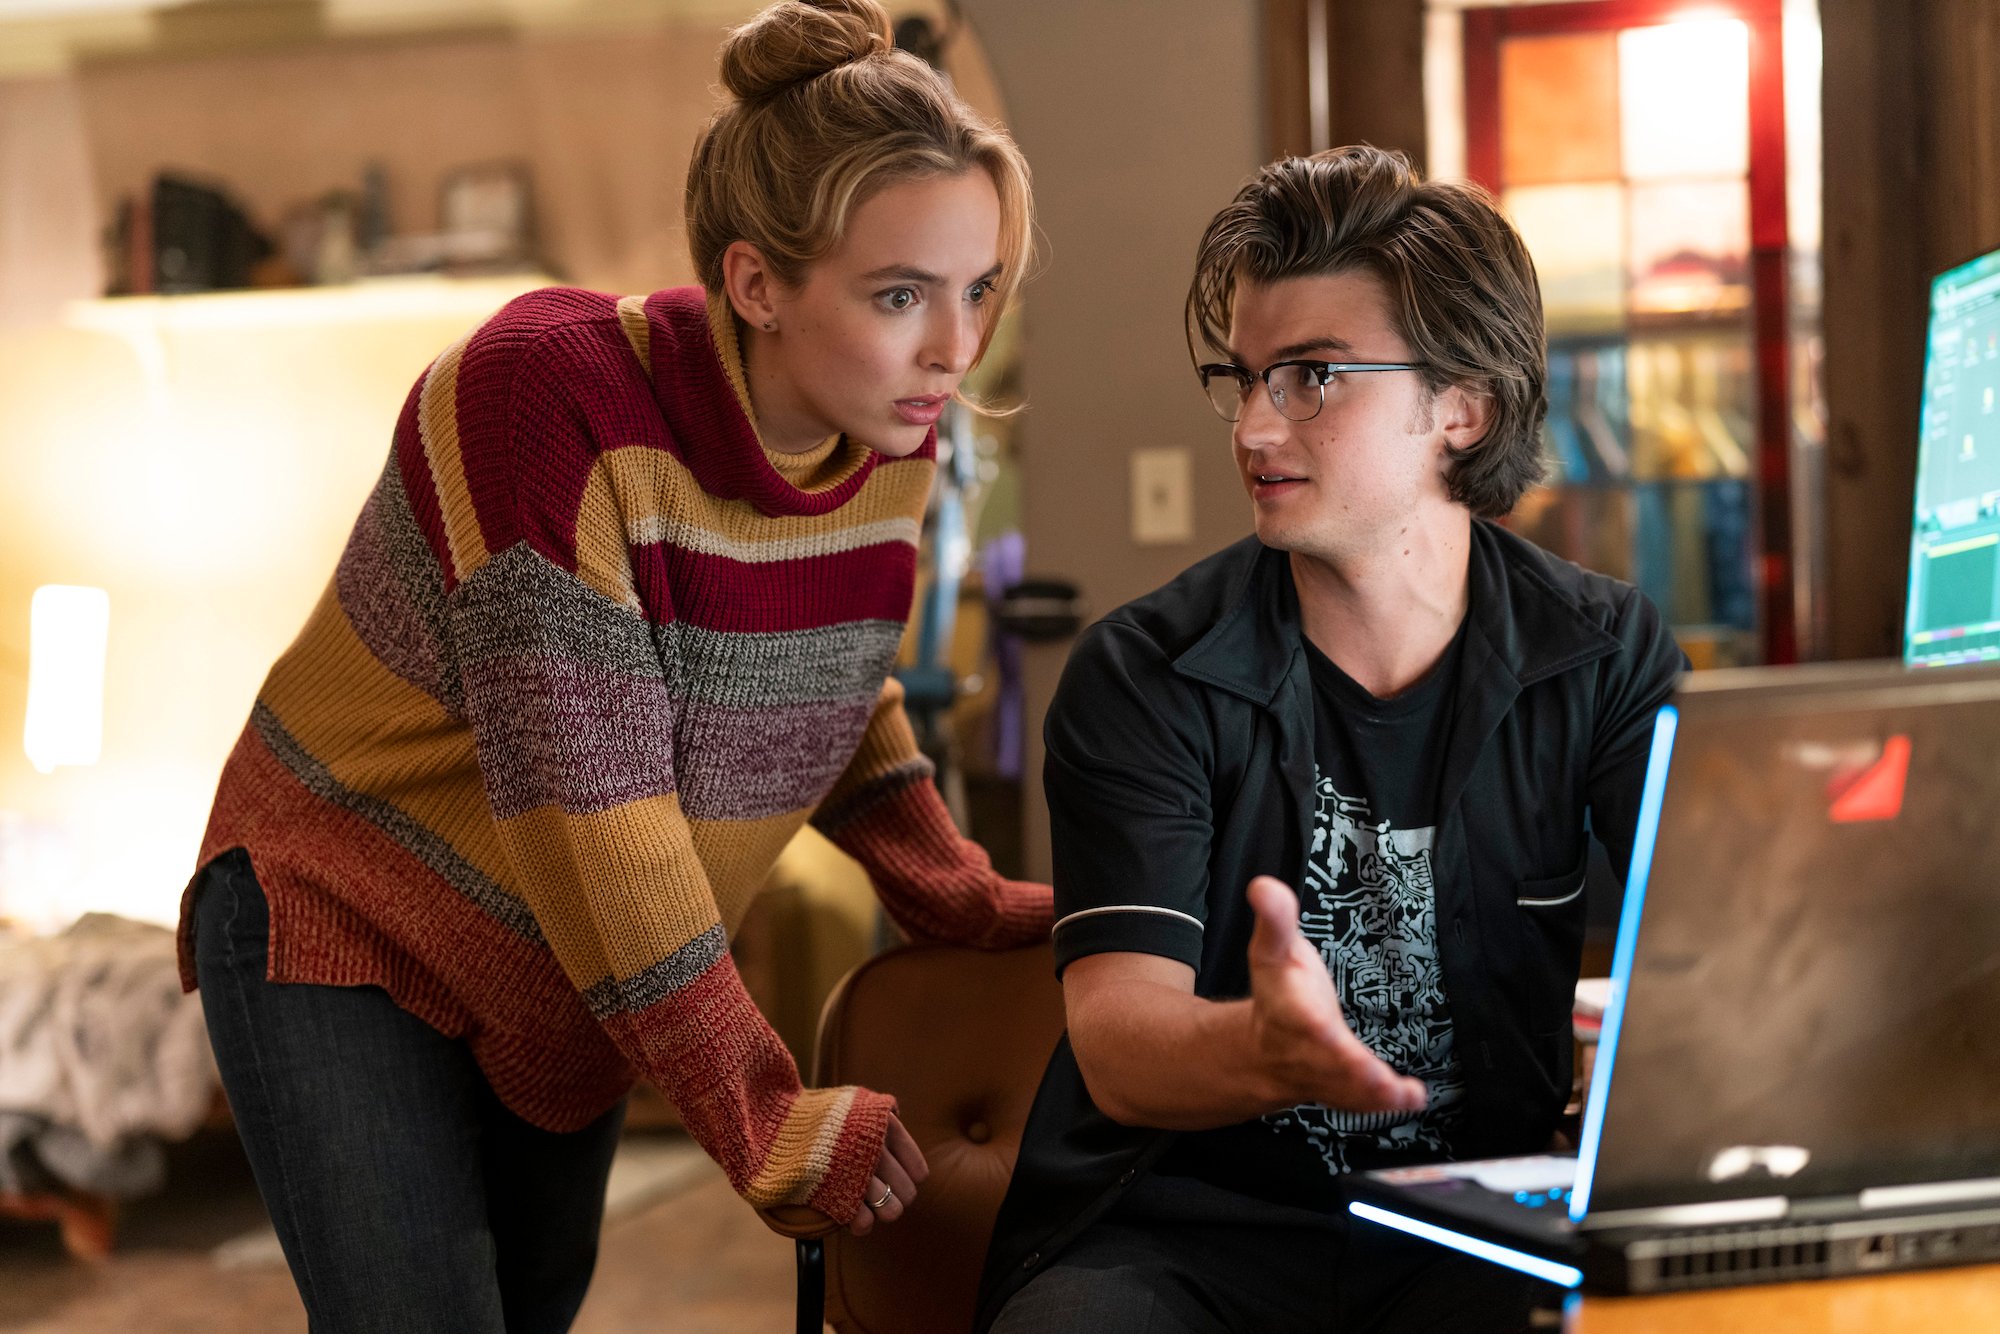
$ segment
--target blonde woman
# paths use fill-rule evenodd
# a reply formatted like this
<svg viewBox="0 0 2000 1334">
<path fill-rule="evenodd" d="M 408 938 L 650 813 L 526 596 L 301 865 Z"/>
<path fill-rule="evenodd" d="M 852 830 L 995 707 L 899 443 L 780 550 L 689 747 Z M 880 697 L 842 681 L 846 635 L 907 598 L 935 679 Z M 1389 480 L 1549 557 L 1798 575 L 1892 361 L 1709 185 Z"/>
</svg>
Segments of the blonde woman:
<svg viewBox="0 0 2000 1334">
<path fill-rule="evenodd" d="M 269 675 L 223 777 L 181 924 L 184 979 L 199 986 L 232 1110 L 315 1330 L 565 1330 L 586 1289 L 623 1098 L 637 1076 L 656 1083 L 751 1205 L 807 1207 L 859 1233 L 900 1216 L 926 1171 L 888 1096 L 861 1088 L 810 1090 L 737 978 L 727 941 L 780 850 L 808 818 L 868 868 L 889 914 L 912 936 L 1000 948 L 1047 935 L 1048 888 L 1006 881 L 950 824 L 887 676 L 911 604 L 918 528 L 933 469 L 934 423 L 981 352 L 1030 250 L 1028 171 L 1010 139 L 969 112 L 928 65 L 895 50 L 875 0 L 775 4 L 729 38 L 720 69 L 733 100 L 702 133 L 688 176 L 687 228 L 701 286 L 621 299 L 565 288 L 525 295 L 436 359 L 409 394 L 387 466 L 310 621 Z"/>
</svg>

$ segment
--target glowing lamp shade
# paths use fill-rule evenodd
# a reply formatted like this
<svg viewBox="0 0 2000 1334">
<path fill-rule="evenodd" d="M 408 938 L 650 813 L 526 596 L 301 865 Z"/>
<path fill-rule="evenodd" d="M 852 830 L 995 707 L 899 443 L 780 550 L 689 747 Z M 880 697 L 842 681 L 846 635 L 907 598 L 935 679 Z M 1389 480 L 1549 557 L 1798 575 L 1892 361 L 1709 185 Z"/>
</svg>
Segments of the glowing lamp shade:
<svg viewBox="0 0 2000 1334">
<path fill-rule="evenodd" d="M 108 639 L 109 597 L 105 589 L 48 584 L 35 590 L 31 603 L 30 668 L 24 743 L 26 754 L 38 772 L 51 773 L 57 767 L 95 764 L 101 754 L 106 651 Z"/>
</svg>

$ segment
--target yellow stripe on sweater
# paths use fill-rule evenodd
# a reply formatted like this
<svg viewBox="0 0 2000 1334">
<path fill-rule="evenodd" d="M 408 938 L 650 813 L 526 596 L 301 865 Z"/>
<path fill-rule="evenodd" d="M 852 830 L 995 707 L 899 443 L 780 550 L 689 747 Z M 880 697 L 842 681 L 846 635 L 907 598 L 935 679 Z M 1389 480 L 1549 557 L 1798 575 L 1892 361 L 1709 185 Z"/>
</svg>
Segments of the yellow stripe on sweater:
<svg viewBox="0 0 2000 1334">
<path fill-rule="evenodd" d="M 786 551 L 814 554 L 847 550 L 885 540 L 911 540 L 928 498 L 934 467 L 930 462 L 914 460 L 884 461 L 851 500 L 827 514 L 772 517 L 761 514 L 746 501 L 720 499 L 704 491 L 688 468 L 665 450 L 634 447 L 606 451 L 597 465 L 609 472 L 628 540 L 635 546 L 666 541 L 693 549 L 751 559 L 793 559 Z"/>
<path fill-rule="evenodd" d="M 358 637 L 330 583 L 298 637 L 268 675 L 260 698 L 304 749 L 350 786 L 375 796 L 387 796 L 382 783 L 428 777 L 438 763 L 440 736 L 467 731 L 440 703 L 384 666 Z M 358 774 L 363 765 L 372 781 L 351 782 L 346 775 Z"/>
<path fill-rule="evenodd" d="M 471 731 L 428 695 L 388 669 L 361 641 L 330 584 L 293 646 L 273 668 L 259 697 L 294 740 L 342 786 L 389 803 L 435 834 L 489 881 L 505 885 L 510 868 L 495 831 L 478 772 L 475 742 Z"/>
<path fill-rule="evenodd" d="M 617 316 L 626 337 L 649 381 L 653 374 L 650 355 L 650 325 L 645 312 L 646 296 L 634 296 L 621 297 L 616 304 Z"/>
<path fill-rule="evenodd" d="M 485 564 L 489 556 L 464 471 L 456 412 L 456 381 L 460 359 L 472 335 L 468 334 L 441 354 L 426 373 L 419 398 L 418 428 L 439 502 L 455 575 L 461 582 Z"/>
<path fill-rule="evenodd" d="M 832 1166 L 833 1154 L 854 1099 L 854 1088 L 805 1089 L 789 1110 L 758 1171 L 744 1193 L 745 1200 L 760 1208 L 783 1204 L 803 1204 L 819 1186 Z"/>
<path fill-rule="evenodd" d="M 625 527 L 611 475 L 602 457 L 593 465 L 586 480 L 575 521 L 574 542 L 578 578 L 606 598 L 642 615 L 644 610 L 635 588 Z"/>
<path fill-rule="evenodd" d="M 718 923 L 715 899 L 675 794 L 640 799 L 602 812 L 574 815 L 546 806 L 500 822 L 501 835 L 520 871 L 521 889 L 565 971 L 581 990 L 609 975 L 629 980 L 665 959 Z"/>
<path fill-rule="evenodd" d="M 733 937 L 785 847 L 804 825 L 811 811 L 803 808 L 754 820 L 702 820 L 690 822 L 694 847 L 707 871 L 726 933 Z"/>
</svg>

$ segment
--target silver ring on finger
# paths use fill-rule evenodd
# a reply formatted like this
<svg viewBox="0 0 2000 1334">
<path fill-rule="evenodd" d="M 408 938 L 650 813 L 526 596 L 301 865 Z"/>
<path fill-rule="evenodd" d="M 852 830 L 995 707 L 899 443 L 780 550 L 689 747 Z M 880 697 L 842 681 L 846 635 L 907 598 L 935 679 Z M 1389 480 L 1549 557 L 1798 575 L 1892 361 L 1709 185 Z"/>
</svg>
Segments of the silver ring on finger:
<svg viewBox="0 0 2000 1334">
<path fill-rule="evenodd" d="M 885 1185 L 884 1191 L 879 1199 L 868 1201 L 868 1207 L 872 1210 L 879 1210 L 895 1198 L 893 1189 Z"/>
</svg>

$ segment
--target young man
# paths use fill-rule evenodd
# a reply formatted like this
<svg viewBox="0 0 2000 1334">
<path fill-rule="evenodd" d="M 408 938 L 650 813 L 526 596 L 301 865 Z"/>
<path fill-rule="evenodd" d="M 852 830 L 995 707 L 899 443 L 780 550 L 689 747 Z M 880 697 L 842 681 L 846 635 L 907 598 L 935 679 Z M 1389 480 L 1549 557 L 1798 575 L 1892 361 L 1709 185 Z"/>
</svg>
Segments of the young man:
<svg viewBox="0 0 2000 1334">
<path fill-rule="evenodd" d="M 1622 877 L 1630 854 L 1653 717 L 1685 663 L 1655 608 L 1631 587 L 1553 558 L 1494 524 L 1539 477 L 1545 347 L 1536 275 L 1520 239 L 1481 190 L 1420 179 L 1402 157 L 1363 146 L 1276 163 L 1256 175 L 1204 234 L 1188 303 L 1190 331 L 1215 354 L 1197 372 L 1232 438 L 1256 533 L 1091 627 L 1075 648 L 1047 721 L 1046 788 L 1053 824 L 1058 923 L 1053 934 L 1070 1026 L 1042 1084 L 989 1260 L 982 1323 L 998 1331 L 1508 1329 L 1524 1326 L 1538 1292 L 1513 1274 L 1348 1219 L 1344 1173 L 1430 1159 L 1544 1151 L 1570 1090 L 1570 1003 L 1579 965 L 1588 841 L 1594 832 Z"/>
</svg>

